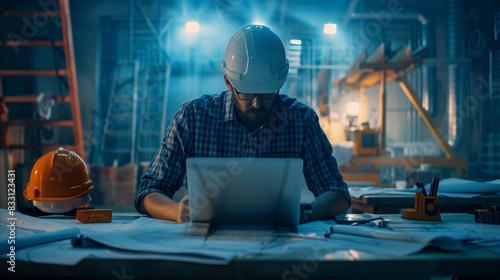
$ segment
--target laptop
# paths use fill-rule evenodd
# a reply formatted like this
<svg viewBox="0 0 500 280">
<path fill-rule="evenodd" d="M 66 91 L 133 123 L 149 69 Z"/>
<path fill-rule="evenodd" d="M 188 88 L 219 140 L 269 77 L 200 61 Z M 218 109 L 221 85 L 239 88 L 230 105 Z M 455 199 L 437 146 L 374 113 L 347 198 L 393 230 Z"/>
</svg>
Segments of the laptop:
<svg viewBox="0 0 500 280">
<path fill-rule="evenodd" d="M 209 224 L 212 229 L 253 229 L 270 229 L 274 231 L 296 231 L 299 223 L 299 211 L 303 178 L 303 161 L 299 158 L 188 158 L 186 162 L 187 183 L 191 224 L 202 223 Z"/>
</svg>

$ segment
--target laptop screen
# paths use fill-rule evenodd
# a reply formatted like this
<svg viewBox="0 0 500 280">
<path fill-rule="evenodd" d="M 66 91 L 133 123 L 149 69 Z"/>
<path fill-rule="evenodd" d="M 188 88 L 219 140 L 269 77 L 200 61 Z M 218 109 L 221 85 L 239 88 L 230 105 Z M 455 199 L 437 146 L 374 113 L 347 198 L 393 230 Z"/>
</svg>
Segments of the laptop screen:
<svg viewBox="0 0 500 280">
<path fill-rule="evenodd" d="M 299 222 L 300 201 L 303 178 L 303 160 L 298 158 L 188 158 L 186 162 L 187 174 L 187 183 L 189 198 L 190 218 L 192 223 L 207 223 L 216 228 L 258 229 L 263 228 L 281 230 L 296 229 Z"/>
</svg>

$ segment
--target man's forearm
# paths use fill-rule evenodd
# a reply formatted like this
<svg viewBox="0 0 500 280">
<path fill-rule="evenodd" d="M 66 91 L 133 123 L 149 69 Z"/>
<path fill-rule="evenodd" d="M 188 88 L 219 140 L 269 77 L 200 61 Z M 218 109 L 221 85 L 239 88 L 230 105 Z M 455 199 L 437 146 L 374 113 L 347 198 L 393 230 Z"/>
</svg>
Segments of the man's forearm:
<svg viewBox="0 0 500 280">
<path fill-rule="evenodd" d="M 334 192 L 331 191 L 324 193 L 317 197 L 315 199 L 311 204 L 312 206 L 312 211 L 311 220 L 320 220 L 329 219 L 333 218 L 333 216 L 344 213 L 348 210 L 349 206 L 349 202 L 341 194 Z"/>
<path fill-rule="evenodd" d="M 179 203 L 171 199 L 167 196 L 161 193 L 157 192 L 153 192 L 146 195 L 143 199 L 141 203 L 141 210 L 146 213 L 153 218 L 166 220 L 177 221 L 179 214 Z"/>
</svg>

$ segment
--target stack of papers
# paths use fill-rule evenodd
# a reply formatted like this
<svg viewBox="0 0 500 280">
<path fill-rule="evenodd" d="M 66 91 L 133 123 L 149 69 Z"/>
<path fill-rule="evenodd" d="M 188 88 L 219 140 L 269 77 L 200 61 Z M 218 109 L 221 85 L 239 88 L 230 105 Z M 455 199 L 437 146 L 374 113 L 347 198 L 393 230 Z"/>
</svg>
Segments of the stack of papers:
<svg viewBox="0 0 500 280">
<path fill-rule="evenodd" d="M 500 192 L 500 180 L 496 180 L 487 182 L 479 182 L 473 181 L 457 178 L 449 178 L 445 179 L 442 179 L 439 184 L 439 193 L 456 193 L 489 194 L 495 194 Z M 430 187 L 426 184 L 426 188 Z"/>
<path fill-rule="evenodd" d="M 344 252 L 363 252 L 377 257 L 384 256 L 404 256 L 417 253 L 423 249 L 430 246 L 446 250 L 460 251 L 465 249 L 462 245 L 464 241 L 483 238 L 475 230 L 450 227 L 445 221 L 434 225 L 431 229 L 424 223 L 417 223 L 408 229 L 408 221 L 391 221 L 391 227 L 395 230 L 365 226 L 337 225 L 332 222 L 316 221 L 300 225 L 297 233 L 249 230 L 237 230 L 222 232 L 218 234 L 206 235 L 207 227 L 188 223 L 181 224 L 149 218 L 144 216 L 131 220 L 121 220 L 114 219 L 112 223 L 83 224 L 73 219 L 42 219 L 16 213 L 16 259 L 41 263 L 48 263 L 72 265 L 87 257 L 110 258 L 136 258 L 172 260 L 218 265 L 225 265 L 237 258 L 255 255 L 268 255 L 272 256 L 316 249 L 324 256 Z M 2 255 L 9 249 L 8 240 L 1 239 Z M 5 224 L 8 213 L 7 209 L 0 209 L 0 216 Z M 8 226 L 0 225 L 5 230 Z M 8 236 L 7 232 L 1 236 Z"/>
<path fill-rule="evenodd" d="M 80 233 L 79 229 L 74 227 L 32 217 L 15 212 L 15 215 L 11 215 L 12 212 L 6 209 L 0 208 L 0 219 L 4 224 L 0 225 L 0 235 L 2 238 L 0 241 L 0 253 L 5 253 L 9 252 L 12 246 L 17 250 L 37 245 L 43 244 L 75 237 Z"/>
<path fill-rule="evenodd" d="M 500 191 L 500 179 L 498 180 L 486 182 L 479 182 L 456 178 L 449 178 L 445 179 L 442 179 L 439 184 L 438 195 L 446 197 L 473 197 L 487 195 L 497 195 Z M 397 190 L 394 188 L 383 188 L 370 186 L 368 187 L 350 187 L 349 190 L 352 197 L 360 198 L 367 195 L 387 195 L 414 196 L 417 188 L 416 186 L 403 190 Z M 425 184 L 426 193 L 430 193 L 430 184 Z"/>
</svg>

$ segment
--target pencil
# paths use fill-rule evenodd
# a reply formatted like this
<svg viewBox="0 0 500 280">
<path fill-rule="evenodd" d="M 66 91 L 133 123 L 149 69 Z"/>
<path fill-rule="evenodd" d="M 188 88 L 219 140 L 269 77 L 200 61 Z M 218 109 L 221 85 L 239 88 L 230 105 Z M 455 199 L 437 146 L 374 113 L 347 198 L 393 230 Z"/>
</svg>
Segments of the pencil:
<svg viewBox="0 0 500 280">
<path fill-rule="evenodd" d="M 437 195 L 438 188 L 439 182 L 439 177 L 435 175 L 432 180 L 431 185 L 431 189 L 430 194 L 434 196 Z"/>
<path fill-rule="evenodd" d="M 418 182 L 416 183 L 417 187 L 418 188 L 422 189 L 422 195 L 427 196 L 427 195 L 424 184 L 420 182 Z"/>
<path fill-rule="evenodd" d="M 439 186 L 439 180 L 440 182 L 439 176 L 436 176 L 435 189 L 435 195 L 437 195 Z"/>
<path fill-rule="evenodd" d="M 434 175 L 431 181 L 430 188 L 430 195 L 434 195 L 435 181 L 435 177 Z"/>
</svg>

